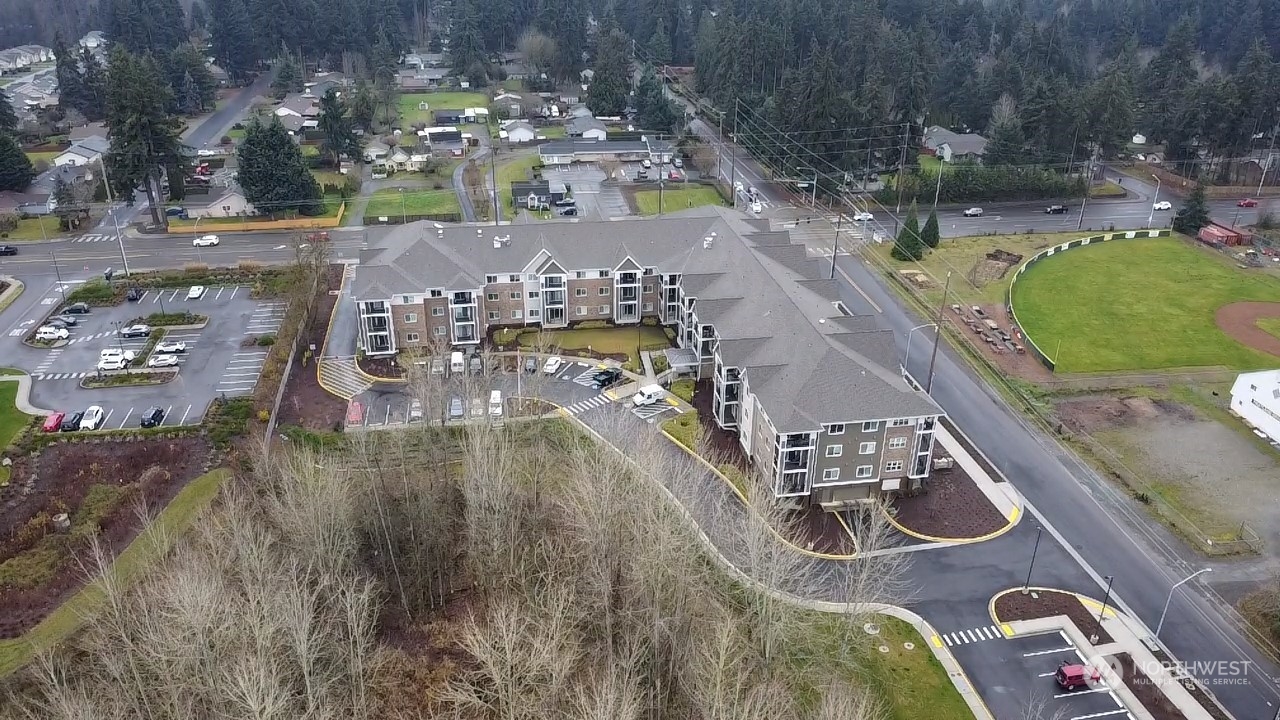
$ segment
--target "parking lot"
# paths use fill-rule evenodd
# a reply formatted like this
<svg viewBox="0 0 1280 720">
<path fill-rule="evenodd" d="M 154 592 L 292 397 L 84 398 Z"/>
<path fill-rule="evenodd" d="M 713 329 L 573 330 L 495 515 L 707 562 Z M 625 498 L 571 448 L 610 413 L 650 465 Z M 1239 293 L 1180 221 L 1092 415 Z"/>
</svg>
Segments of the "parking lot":
<svg viewBox="0 0 1280 720">
<path fill-rule="evenodd" d="M 605 186 L 601 184 L 606 178 L 604 170 L 600 166 L 579 163 L 571 166 L 552 166 L 547 168 L 543 176 L 550 180 L 564 182 L 570 187 L 578 209 L 579 217 L 594 219 L 607 219 L 631 215 L 629 208 L 619 188 L 615 185 Z M 634 170 L 623 169 L 629 178 L 634 178 Z M 634 168 L 640 168 L 638 162 Z"/>
<path fill-rule="evenodd" d="M 188 288 L 147 291 L 136 301 L 115 306 L 94 308 L 90 313 L 78 316 L 65 346 L 46 350 L 21 346 L 17 364 L 30 372 L 34 381 L 30 400 L 37 406 L 56 411 L 74 412 L 96 404 L 107 412 L 103 427 L 113 429 L 136 425 L 139 414 L 151 405 L 167 409 L 163 425 L 198 424 L 214 397 L 233 397 L 252 393 L 270 348 L 253 343 L 252 338 L 275 334 L 286 310 L 285 301 L 252 299 L 248 286 L 208 287 L 200 298 L 188 299 Z M 82 378 L 96 375 L 96 364 L 103 349 L 141 352 L 148 344 L 148 337 L 122 338 L 117 330 L 156 312 L 175 313 L 184 311 L 208 317 L 204 327 L 166 328 L 165 340 L 185 342 L 186 352 L 178 355 L 178 373 L 174 381 L 161 385 L 86 389 L 79 386 Z M 23 321 L 27 327 L 43 319 L 43 313 L 63 304 L 56 290 L 40 304 L 40 316 Z"/>
</svg>

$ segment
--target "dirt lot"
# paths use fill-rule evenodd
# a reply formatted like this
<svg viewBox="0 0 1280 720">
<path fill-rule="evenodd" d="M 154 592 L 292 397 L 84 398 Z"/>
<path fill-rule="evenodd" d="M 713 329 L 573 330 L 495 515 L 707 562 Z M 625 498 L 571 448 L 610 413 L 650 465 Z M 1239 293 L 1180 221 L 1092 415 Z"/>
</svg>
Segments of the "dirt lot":
<svg viewBox="0 0 1280 720">
<path fill-rule="evenodd" d="M 1274 455 L 1261 450 L 1235 429 L 1202 414 L 1197 408 L 1169 400 L 1137 396 L 1095 395 L 1058 401 L 1058 415 L 1071 430 L 1087 432 L 1114 452 L 1130 470 L 1146 480 L 1155 491 L 1210 535 L 1233 534 L 1243 522 L 1261 534 L 1268 547 L 1280 547 L 1280 506 L 1273 502 L 1280 477 L 1280 463 Z"/>
<path fill-rule="evenodd" d="M 62 442 L 48 446 L 33 460 L 26 456 L 15 461 L 11 485 L 0 492 L 0 562 L 10 583 L 0 586 L 0 637 L 15 637 L 30 628 L 82 584 L 83 577 L 76 560 L 95 528 L 106 549 L 113 555 L 126 547 L 140 529 L 136 517 L 139 499 L 154 513 L 164 506 L 182 487 L 211 467 L 213 451 L 205 437 L 189 436 L 177 438 L 154 438 L 138 441 Z M 69 533 L 55 533 L 50 518 L 59 513 L 68 513 L 72 523 Z"/>
<path fill-rule="evenodd" d="M 1258 319 L 1280 317 L 1280 303 L 1256 302 L 1237 302 L 1220 307 L 1215 314 L 1215 323 L 1223 332 L 1244 345 L 1272 355 L 1280 356 L 1280 339 L 1260 328 L 1257 323 Z"/>
<path fill-rule="evenodd" d="M 345 401 L 330 394 L 319 385 L 315 358 L 297 358 L 288 379 L 278 416 L 278 422 L 283 425 L 294 425 L 313 430 L 341 430 L 347 407 Z M 336 293 L 341 287 L 343 265 L 332 265 L 327 270 L 324 282 L 318 292 L 311 321 L 304 330 L 303 348 L 312 345 L 318 348 L 323 347 L 327 326 L 338 297 Z"/>
</svg>

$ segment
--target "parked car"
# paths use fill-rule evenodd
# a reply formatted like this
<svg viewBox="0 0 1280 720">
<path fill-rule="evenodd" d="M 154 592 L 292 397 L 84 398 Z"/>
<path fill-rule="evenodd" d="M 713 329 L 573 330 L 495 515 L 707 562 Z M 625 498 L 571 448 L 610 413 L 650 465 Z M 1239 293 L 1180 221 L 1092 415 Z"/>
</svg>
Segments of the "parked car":
<svg viewBox="0 0 1280 720">
<path fill-rule="evenodd" d="M 646 158 L 647 159 L 642 159 L 641 163 L 641 167 L 646 170 L 651 168 L 652 164 L 651 160 Z"/>
<path fill-rule="evenodd" d="M 1160 201 L 1153 204 L 1153 209 L 1157 211 L 1165 211 L 1172 210 L 1172 203 L 1168 201 Z"/>
<path fill-rule="evenodd" d="M 454 420 L 458 420 L 463 419 L 465 412 L 463 401 L 461 397 L 454 396 L 450 399 L 449 410 L 449 419 Z"/>
<path fill-rule="evenodd" d="M 872 213 L 864 211 L 854 213 L 853 220 L 857 222 L 865 222 L 874 221 L 874 217 Z"/>
<path fill-rule="evenodd" d="M 71 432 L 79 429 L 84 415 L 84 412 L 75 412 L 69 416 L 63 418 L 59 428 L 60 432 Z"/>
<path fill-rule="evenodd" d="M 100 359 L 95 368 L 101 372 L 124 370 L 130 362 L 122 356 L 118 355 Z"/>
<path fill-rule="evenodd" d="M 559 214 L 563 216 L 578 216 L 578 208 L 575 206 L 568 206 L 570 207 L 565 207 L 560 210 Z"/>
<path fill-rule="evenodd" d="M 566 197 L 559 200 L 554 201 L 553 205 L 557 207 L 565 207 L 574 206 L 576 203 L 575 199 L 571 197 Z"/>
<path fill-rule="evenodd" d="M 1101 674 L 1085 665 L 1066 661 L 1062 661 L 1054 675 L 1055 680 L 1060 687 L 1070 692 L 1078 688 L 1087 687 L 1090 681 L 1098 682 Z"/>
<path fill-rule="evenodd" d="M 445 371 L 445 366 L 444 359 L 439 356 L 431 357 L 430 368 L 430 374 L 435 376 L 444 375 Z"/>
<path fill-rule="evenodd" d="M 220 241 L 219 237 L 215 234 L 210 234 L 194 239 L 193 242 L 193 246 L 198 247 L 202 247 L 217 246 Z"/>
<path fill-rule="evenodd" d="M 50 319 L 45 323 L 45 327 L 51 327 L 55 328 L 64 329 L 68 327 L 66 323 L 56 319 Z"/>
<path fill-rule="evenodd" d="M 676 168 L 684 168 L 683 160 L 679 157 L 675 157 L 672 161 L 673 166 Z"/>
<path fill-rule="evenodd" d="M 147 367 L 154 368 L 173 367 L 178 365 L 178 356 L 171 354 L 155 354 L 148 358 Z"/>
<path fill-rule="evenodd" d="M 543 366 L 543 372 L 549 375 L 557 373 L 563 365 L 563 360 L 557 356 L 552 356 L 546 360 Z"/>
<path fill-rule="evenodd" d="M 179 341 L 160 341 L 155 347 L 155 352 L 159 354 L 176 354 L 185 353 L 187 348 L 185 342 Z"/>
<path fill-rule="evenodd" d="M 100 360 L 105 360 L 111 358 L 120 358 L 131 362 L 136 357 L 136 353 L 131 350 L 122 350 L 118 348 L 107 348 L 100 351 Z"/>
<path fill-rule="evenodd" d="M 762 213 L 763 209 L 763 204 L 757 201 L 753 201 L 750 205 L 750 209 L 752 213 L 757 214 Z"/>
<path fill-rule="evenodd" d="M 60 314 L 52 317 L 51 320 L 55 320 L 66 326 L 73 327 L 78 324 L 78 320 L 74 315 Z"/>
<path fill-rule="evenodd" d="M 122 338 L 131 338 L 148 337 L 151 333 L 152 329 L 147 324 L 134 324 L 136 325 L 127 326 L 120 328 L 119 333 Z"/>
<path fill-rule="evenodd" d="M 1045 211 L 1046 214 L 1064 214 L 1070 211 L 1066 206 L 1060 205 L 1053 205 L 1046 208 Z"/>
<path fill-rule="evenodd" d="M 140 427 L 145 428 L 150 428 L 159 426 L 164 421 L 165 413 L 162 408 L 153 406 L 144 411 L 140 418 Z"/>
<path fill-rule="evenodd" d="M 1238 201 L 1237 204 L 1238 207 L 1248 208 L 1252 208 L 1258 206 L 1258 201 L 1254 199 L 1250 198 L 1245 198 Z"/>
<path fill-rule="evenodd" d="M 126 295 L 127 302 L 136 302 L 142 299 L 144 291 L 137 287 L 130 287 Z"/>
<path fill-rule="evenodd" d="M 531 356 L 526 359 L 524 366 L 524 371 L 528 374 L 536 373 L 538 368 L 538 362 L 536 357 Z"/>
<path fill-rule="evenodd" d="M 46 325 L 38 328 L 35 335 L 35 339 L 45 341 L 53 341 L 64 340 L 69 337 L 69 331 L 65 328 L 50 326 Z"/>
<path fill-rule="evenodd" d="M 421 401 L 416 398 L 412 399 L 409 407 L 408 420 L 411 422 L 421 421 L 423 418 L 423 410 Z"/>
<path fill-rule="evenodd" d="M 603 389 L 612 385 L 622 379 L 623 375 L 621 370 L 614 368 L 610 368 L 596 373 L 593 377 L 593 386 L 597 389 Z"/>
<path fill-rule="evenodd" d="M 102 407 L 94 405 L 87 408 L 80 422 L 80 430 L 97 430 L 101 425 L 105 419 L 105 412 Z"/>
<path fill-rule="evenodd" d="M 679 171 L 673 169 L 668 172 L 668 179 L 672 181 L 682 181 L 683 177 Z"/>
<path fill-rule="evenodd" d="M 480 356 L 476 355 L 472 355 L 469 361 L 469 371 L 471 375 L 476 376 L 483 375 L 483 362 Z"/>
<path fill-rule="evenodd" d="M 642 168 L 637 172 L 636 179 L 639 180 L 648 180 L 648 171 Z"/>
<path fill-rule="evenodd" d="M 17 249 L 15 246 L 7 245 L 0 245 L 0 256 L 12 256 L 17 254 Z"/>
<path fill-rule="evenodd" d="M 978 207 L 971 207 L 971 208 L 964 210 L 962 214 L 965 217 L 978 217 L 982 216 L 984 212 L 982 208 Z"/>
<path fill-rule="evenodd" d="M 168 217 L 177 217 L 181 218 L 187 215 L 186 209 L 182 207 L 169 207 L 165 209 L 165 215 Z"/>
<path fill-rule="evenodd" d="M 201 298 L 205 292 L 205 287 L 196 285 L 190 288 L 187 295 L 187 300 L 193 300 Z"/>
<path fill-rule="evenodd" d="M 78 302 L 69 305 L 63 309 L 62 314 L 89 314 L 91 310 L 88 304 L 82 302 Z"/>
<path fill-rule="evenodd" d="M 61 412 L 55 412 L 46 417 L 42 425 L 42 432 L 49 433 L 58 432 L 66 415 Z"/>
</svg>

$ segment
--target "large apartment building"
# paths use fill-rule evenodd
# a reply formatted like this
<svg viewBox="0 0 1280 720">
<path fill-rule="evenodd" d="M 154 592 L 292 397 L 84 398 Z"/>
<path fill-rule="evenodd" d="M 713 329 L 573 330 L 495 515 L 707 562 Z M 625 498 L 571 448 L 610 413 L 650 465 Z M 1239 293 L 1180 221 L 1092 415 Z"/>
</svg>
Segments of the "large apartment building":
<svg viewBox="0 0 1280 720">
<path fill-rule="evenodd" d="M 770 230 L 767 222 L 724 208 L 702 208 L 660 218 L 601 222 L 559 222 L 479 228 L 418 223 L 402 226 L 362 252 L 351 286 L 359 320 L 359 346 L 372 357 L 418 348 L 475 345 L 493 328 L 532 325 L 559 329 L 584 320 L 605 320 L 624 327 L 650 317 L 674 329 L 688 368 L 698 379 L 711 381 L 716 424 L 734 433 L 755 468 L 771 481 L 776 496 L 795 504 L 816 503 L 830 510 L 919 483 L 929 473 L 939 406 L 902 378 L 892 331 L 877 329 L 873 317 L 852 315 L 839 298 L 837 285 L 787 232 Z"/>
</svg>

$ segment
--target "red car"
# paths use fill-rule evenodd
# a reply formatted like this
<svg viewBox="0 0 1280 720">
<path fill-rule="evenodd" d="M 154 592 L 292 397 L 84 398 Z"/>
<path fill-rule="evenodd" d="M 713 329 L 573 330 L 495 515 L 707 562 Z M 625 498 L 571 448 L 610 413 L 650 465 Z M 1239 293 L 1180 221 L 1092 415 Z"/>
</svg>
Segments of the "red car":
<svg viewBox="0 0 1280 720">
<path fill-rule="evenodd" d="M 1238 200 L 1237 205 L 1239 207 L 1246 208 L 1250 208 L 1258 206 L 1258 201 L 1254 199 L 1248 198 Z"/>
<path fill-rule="evenodd" d="M 674 170 L 671 170 L 668 175 L 668 179 L 672 181 L 681 181 L 682 179 L 681 174 Z"/>
<path fill-rule="evenodd" d="M 59 432 L 65 415 L 63 412 L 55 412 L 47 417 L 42 426 L 42 431 L 46 433 Z"/>
</svg>

